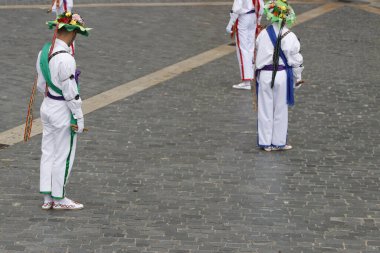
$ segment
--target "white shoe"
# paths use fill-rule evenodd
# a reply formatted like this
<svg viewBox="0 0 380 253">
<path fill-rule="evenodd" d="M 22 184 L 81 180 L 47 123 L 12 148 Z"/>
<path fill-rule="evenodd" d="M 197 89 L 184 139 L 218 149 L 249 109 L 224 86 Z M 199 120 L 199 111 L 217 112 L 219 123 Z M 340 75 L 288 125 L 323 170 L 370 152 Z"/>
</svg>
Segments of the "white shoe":
<svg viewBox="0 0 380 253">
<path fill-rule="evenodd" d="M 40 207 L 44 210 L 48 210 L 52 208 L 54 203 L 52 202 L 46 202 Z"/>
<path fill-rule="evenodd" d="M 251 90 L 251 85 L 249 84 L 247 85 L 246 83 L 242 82 L 242 83 L 235 85 L 232 86 L 233 88 L 238 89 Z"/>
<path fill-rule="evenodd" d="M 268 152 L 272 151 L 272 147 L 271 146 L 267 146 L 267 147 L 262 148 L 263 150 Z"/>
<path fill-rule="evenodd" d="M 80 203 L 74 201 L 67 198 L 64 199 L 59 202 L 55 202 L 53 206 L 53 209 L 56 210 L 79 210 L 84 208 L 84 205 Z"/>
<path fill-rule="evenodd" d="M 281 147 L 273 147 L 272 150 L 277 151 L 282 151 L 289 150 L 293 148 L 291 145 L 286 144 L 285 146 Z"/>
</svg>

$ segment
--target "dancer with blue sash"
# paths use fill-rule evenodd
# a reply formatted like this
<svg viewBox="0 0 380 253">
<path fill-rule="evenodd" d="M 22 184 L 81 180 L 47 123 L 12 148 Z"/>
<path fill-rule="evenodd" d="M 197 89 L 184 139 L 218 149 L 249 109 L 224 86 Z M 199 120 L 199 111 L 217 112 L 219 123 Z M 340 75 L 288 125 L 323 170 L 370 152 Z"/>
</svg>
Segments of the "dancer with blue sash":
<svg viewBox="0 0 380 253">
<path fill-rule="evenodd" d="M 66 186 L 73 164 L 76 150 L 77 134 L 83 132 L 84 128 L 84 118 L 82 110 L 82 102 L 79 91 L 78 75 L 76 69 L 76 62 L 74 58 L 70 53 L 70 46 L 74 41 L 78 33 L 87 36 L 90 28 L 86 28 L 82 18 L 77 14 L 72 14 L 68 12 L 63 12 L 56 20 L 47 22 L 50 29 L 55 29 L 53 41 L 45 44 L 39 54 L 36 65 L 38 75 L 37 82 L 37 89 L 44 94 L 44 99 L 40 108 L 40 112 L 43 129 L 41 148 L 42 152 L 40 166 L 40 193 L 44 195 L 44 201 L 41 209 L 47 210 L 52 208 L 56 210 L 69 209 L 69 210 L 82 209 L 84 205 L 71 200 L 66 197 Z"/>
<path fill-rule="evenodd" d="M 294 89 L 300 87 L 303 82 L 301 78 L 301 74 L 303 70 L 303 58 L 300 52 L 300 44 L 298 39 L 295 34 L 288 29 L 294 24 L 296 18 L 293 10 L 286 0 L 272 0 L 264 5 L 264 12 L 272 24 L 259 34 L 256 43 L 257 52 L 256 61 L 256 71 L 258 106 L 258 143 L 259 147 L 266 151 L 281 150 L 288 150 L 293 148 L 287 142 L 288 120 L 288 106 L 294 106 Z"/>
</svg>

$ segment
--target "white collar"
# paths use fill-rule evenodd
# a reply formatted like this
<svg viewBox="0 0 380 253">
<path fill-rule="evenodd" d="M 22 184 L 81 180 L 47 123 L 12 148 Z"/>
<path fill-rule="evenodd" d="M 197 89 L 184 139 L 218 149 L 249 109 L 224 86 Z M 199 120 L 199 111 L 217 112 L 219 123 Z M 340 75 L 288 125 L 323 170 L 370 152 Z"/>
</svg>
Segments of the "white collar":
<svg viewBox="0 0 380 253">
<path fill-rule="evenodd" d="M 280 28 L 279 22 L 273 22 L 272 24 L 274 28 L 274 29 L 276 32 L 277 33 L 279 32 Z M 286 27 L 286 23 L 283 28 L 282 34 L 288 31 L 289 30 L 287 26 Z"/>
<path fill-rule="evenodd" d="M 60 46 L 64 48 L 64 50 L 68 51 L 69 53 L 70 49 L 69 46 L 66 44 L 67 43 L 59 39 L 55 39 L 57 40 L 55 42 L 57 46 Z"/>
</svg>

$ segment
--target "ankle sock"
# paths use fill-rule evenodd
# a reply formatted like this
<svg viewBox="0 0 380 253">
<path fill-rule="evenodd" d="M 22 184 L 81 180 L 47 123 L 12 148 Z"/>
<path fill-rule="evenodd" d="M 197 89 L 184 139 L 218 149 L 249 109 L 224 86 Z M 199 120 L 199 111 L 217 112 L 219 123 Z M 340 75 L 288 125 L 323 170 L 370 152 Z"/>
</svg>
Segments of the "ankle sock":
<svg viewBox="0 0 380 253">
<path fill-rule="evenodd" d="M 67 205 L 71 204 L 71 200 L 65 197 L 65 198 L 59 200 L 55 200 L 53 201 L 57 204 Z"/>
<path fill-rule="evenodd" d="M 53 202 L 53 201 L 52 197 L 48 194 L 45 194 L 44 197 L 44 203 L 46 203 Z"/>
</svg>

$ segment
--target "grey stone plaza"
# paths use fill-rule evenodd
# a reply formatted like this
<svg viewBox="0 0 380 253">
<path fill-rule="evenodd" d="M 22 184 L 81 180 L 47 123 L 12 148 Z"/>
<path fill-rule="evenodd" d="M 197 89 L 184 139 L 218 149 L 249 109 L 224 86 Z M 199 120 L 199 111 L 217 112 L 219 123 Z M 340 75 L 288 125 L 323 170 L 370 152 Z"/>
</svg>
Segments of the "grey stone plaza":
<svg viewBox="0 0 380 253">
<path fill-rule="evenodd" d="M 182 253 L 240 252 L 251 253 L 325 252 L 380 253 L 380 11 L 375 0 L 366 2 L 310 0 L 290 1 L 301 21 L 292 29 L 300 39 L 305 63 L 304 77 L 306 84 L 296 92 L 296 105 L 289 111 L 289 143 L 295 148 L 285 152 L 264 152 L 257 147 L 257 115 L 252 109 L 252 92 L 231 89 L 240 79 L 236 56 L 233 52 L 85 115 L 85 124 L 90 131 L 79 136 L 76 160 L 67 188 L 69 197 L 84 204 L 85 208 L 79 211 L 41 211 L 42 197 L 39 193 L 39 167 L 41 135 L 34 136 L 28 143 L 18 142 L 8 146 L 0 144 L 0 252 L 69 253 L 91 252 Z M 81 94 L 84 100 L 232 41 L 224 32 L 232 2 L 202 1 L 77 0 L 75 10 L 83 16 L 88 26 L 94 28 L 88 38 L 78 37 L 76 60 L 81 71 Z M 43 44 L 51 39 L 52 33 L 44 23 L 54 16 L 35 6 L 51 2 L 40 0 L 0 0 L 0 134 L 24 123 L 35 70 L 36 57 Z M 305 21 L 302 16 L 327 4 L 337 4 L 332 10 Z M 41 97 L 39 93 L 35 107 L 37 119 Z M 142 3 L 142 6 L 114 5 L 117 3 Z M 86 7 L 87 3 L 105 3 L 105 5 Z"/>
</svg>

